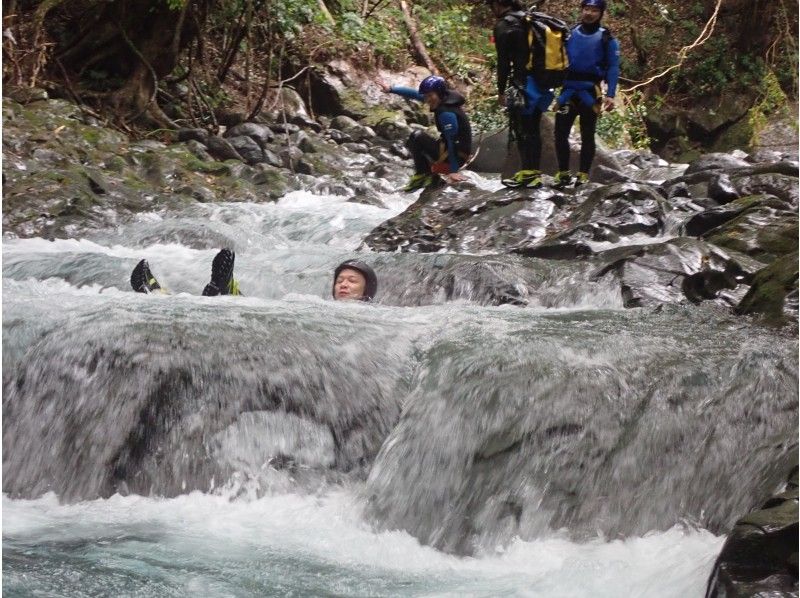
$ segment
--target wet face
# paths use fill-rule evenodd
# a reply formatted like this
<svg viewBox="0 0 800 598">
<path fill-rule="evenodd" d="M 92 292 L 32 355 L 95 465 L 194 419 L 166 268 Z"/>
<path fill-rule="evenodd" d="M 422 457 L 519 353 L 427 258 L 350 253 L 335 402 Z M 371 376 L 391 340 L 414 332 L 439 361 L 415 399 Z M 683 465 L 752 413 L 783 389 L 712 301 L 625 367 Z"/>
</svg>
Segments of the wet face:
<svg viewBox="0 0 800 598">
<path fill-rule="evenodd" d="M 360 300 L 364 294 L 366 284 L 366 280 L 363 274 L 356 270 L 348 268 L 344 268 L 340 272 L 336 279 L 334 286 L 336 300 Z"/>
<path fill-rule="evenodd" d="M 602 16 L 602 12 L 600 8 L 593 6 L 586 5 L 581 7 L 581 22 L 584 24 L 591 25 L 599 22 Z"/>
<path fill-rule="evenodd" d="M 435 110 L 441 103 L 441 99 L 437 92 L 428 92 L 424 94 L 424 100 L 431 110 Z"/>
</svg>

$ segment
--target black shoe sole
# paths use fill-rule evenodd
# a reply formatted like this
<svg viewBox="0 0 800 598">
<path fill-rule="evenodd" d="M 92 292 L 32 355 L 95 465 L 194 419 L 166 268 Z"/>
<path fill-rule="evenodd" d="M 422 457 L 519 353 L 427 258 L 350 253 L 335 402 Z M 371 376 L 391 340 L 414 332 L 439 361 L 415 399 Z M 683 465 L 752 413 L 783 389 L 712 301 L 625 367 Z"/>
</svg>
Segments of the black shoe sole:
<svg viewBox="0 0 800 598">
<path fill-rule="evenodd" d="M 135 292 L 144 293 L 148 293 L 161 288 L 150 271 L 148 263 L 145 259 L 142 259 L 136 266 L 132 272 L 130 280 L 131 286 Z M 153 280 L 152 284 L 148 281 Z"/>
<path fill-rule="evenodd" d="M 226 248 L 219 251 L 212 261 L 211 276 L 211 282 L 207 284 L 202 293 L 203 296 L 208 296 L 227 295 L 229 284 L 233 276 L 235 253 Z"/>
</svg>

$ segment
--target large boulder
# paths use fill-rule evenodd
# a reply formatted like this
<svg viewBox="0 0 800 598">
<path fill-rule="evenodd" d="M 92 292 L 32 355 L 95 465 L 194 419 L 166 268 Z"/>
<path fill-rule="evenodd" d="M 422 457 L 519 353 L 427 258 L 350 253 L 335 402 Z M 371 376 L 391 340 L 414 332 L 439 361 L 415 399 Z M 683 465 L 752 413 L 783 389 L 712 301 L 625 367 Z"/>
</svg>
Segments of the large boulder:
<svg viewBox="0 0 800 598">
<path fill-rule="evenodd" d="M 597 280 L 612 275 L 618 282 L 625 307 L 655 306 L 665 304 L 699 303 L 703 301 L 719 299 L 725 305 L 734 305 L 744 293 L 745 285 L 738 289 L 758 268 L 755 262 L 744 257 L 737 259 L 730 254 L 700 240 L 684 237 L 657 244 L 616 248 L 598 254 L 596 261 L 600 264 L 593 276 Z"/>
<path fill-rule="evenodd" d="M 477 172 L 500 173 L 504 176 L 509 176 L 519 170 L 519 157 L 514 143 L 509 147 L 508 129 L 504 128 L 497 131 L 473 135 L 473 144 L 478 153 L 469 168 Z M 543 172 L 553 174 L 559 170 L 556 158 L 554 140 L 554 119 L 548 115 L 544 115 L 541 121 L 542 155 L 540 168 Z M 598 176 L 598 168 L 603 167 L 604 171 L 603 176 L 606 181 L 609 176 L 607 170 L 618 172 L 622 171 L 622 165 L 614 158 L 613 154 L 598 141 L 597 149 L 590 173 L 590 179 L 595 180 Z M 573 135 L 571 142 L 571 164 L 577 169 L 579 146 Z"/>
</svg>

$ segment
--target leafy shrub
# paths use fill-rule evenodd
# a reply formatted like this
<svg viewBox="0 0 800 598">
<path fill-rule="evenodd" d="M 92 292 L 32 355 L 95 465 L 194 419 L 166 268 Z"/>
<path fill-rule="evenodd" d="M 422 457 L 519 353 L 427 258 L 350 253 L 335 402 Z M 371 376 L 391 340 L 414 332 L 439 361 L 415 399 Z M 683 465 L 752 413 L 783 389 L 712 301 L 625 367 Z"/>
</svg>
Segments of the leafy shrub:
<svg viewBox="0 0 800 598">
<path fill-rule="evenodd" d="M 645 122 L 647 111 L 642 95 L 638 91 L 633 93 L 630 97 L 623 100 L 623 105 L 617 107 L 614 111 L 604 113 L 598 120 L 597 133 L 608 146 L 615 149 L 625 148 L 642 149 L 649 149 L 651 141 L 647 133 Z"/>
</svg>

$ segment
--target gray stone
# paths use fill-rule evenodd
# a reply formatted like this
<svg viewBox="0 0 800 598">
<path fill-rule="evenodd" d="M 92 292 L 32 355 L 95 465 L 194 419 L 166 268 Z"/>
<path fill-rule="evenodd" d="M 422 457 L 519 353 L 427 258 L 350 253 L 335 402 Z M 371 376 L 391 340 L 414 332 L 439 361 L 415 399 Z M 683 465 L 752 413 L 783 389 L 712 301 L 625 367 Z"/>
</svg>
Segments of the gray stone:
<svg viewBox="0 0 800 598">
<path fill-rule="evenodd" d="M 228 141 L 236 152 L 242 157 L 247 164 L 252 165 L 264 161 L 264 155 L 260 145 L 250 137 L 242 136 L 233 136 L 228 138 Z"/>
<path fill-rule="evenodd" d="M 209 134 L 205 129 L 195 128 L 182 128 L 177 130 L 177 141 L 185 141 L 194 140 L 206 146 Z"/>
<path fill-rule="evenodd" d="M 727 174 L 722 173 L 711 178 L 708 184 L 708 194 L 710 198 L 721 204 L 725 204 L 737 199 L 740 195 Z"/>
<path fill-rule="evenodd" d="M 276 153 L 269 149 L 264 149 L 263 152 L 264 162 L 271 166 L 275 167 L 279 167 L 283 166 L 283 161 Z"/>
<path fill-rule="evenodd" d="M 275 135 L 271 129 L 265 125 L 251 122 L 247 122 L 234 126 L 224 132 L 223 137 L 228 138 L 240 136 L 250 137 L 262 148 L 273 140 Z"/>
<path fill-rule="evenodd" d="M 683 175 L 689 175 L 710 170 L 724 170 L 749 166 L 749 163 L 744 160 L 737 158 L 725 153 L 713 153 L 709 154 L 705 154 L 690 164 Z"/>
<path fill-rule="evenodd" d="M 242 161 L 242 157 L 231 144 L 230 142 L 219 136 L 209 136 L 206 145 L 210 154 L 216 159 L 222 161 L 232 159 Z"/>
<path fill-rule="evenodd" d="M 282 161 L 282 167 L 295 171 L 297 164 L 303 156 L 303 153 L 298 147 L 293 146 L 283 149 L 279 154 Z"/>
<path fill-rule="evenodd" d="M 355 153 L 363 154 L 369 152 L 369 147 L 362 143 L 358 143 L 351 142 L 347 143 L 343 143 L 342 147 L 348 151 Z"/>
<path fill-rule="evenodd" d="M 213 157 L 209 153 L 205 145 L 197 140 L 192 139 L 186 142 L 187 148 L 194 156 L 203 161 L 212 161 Z"/>
</svg>

